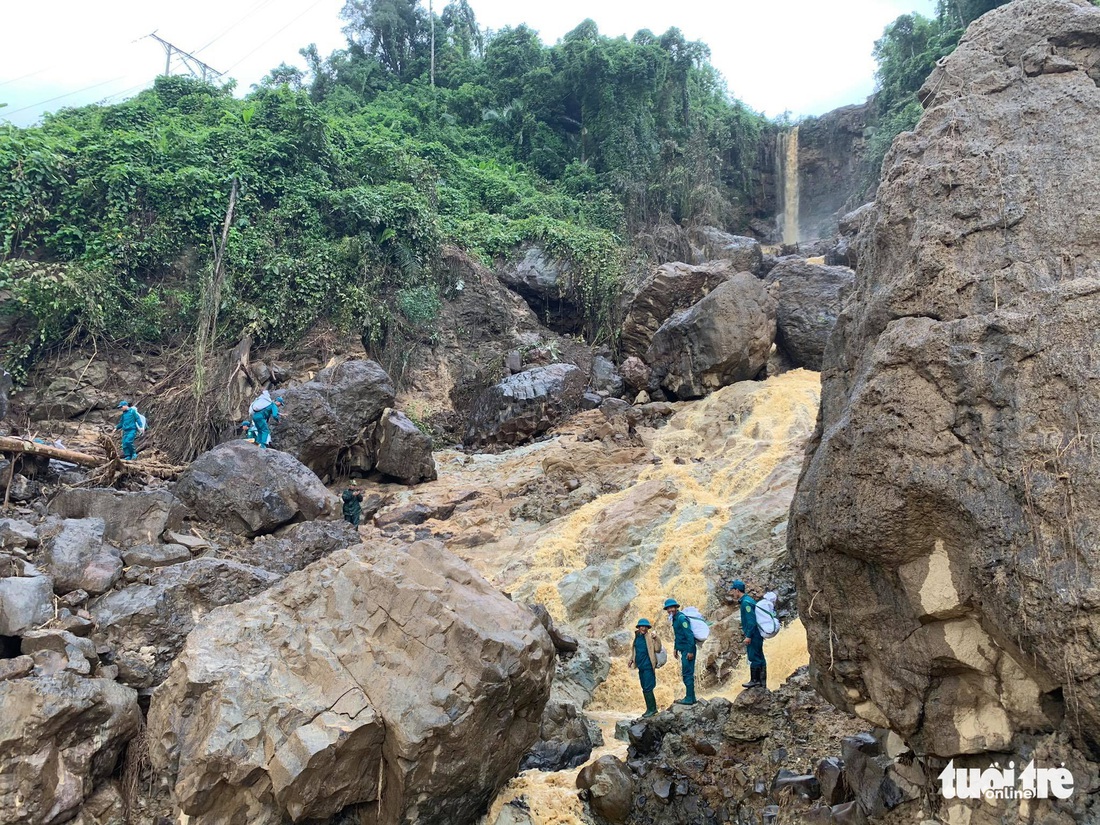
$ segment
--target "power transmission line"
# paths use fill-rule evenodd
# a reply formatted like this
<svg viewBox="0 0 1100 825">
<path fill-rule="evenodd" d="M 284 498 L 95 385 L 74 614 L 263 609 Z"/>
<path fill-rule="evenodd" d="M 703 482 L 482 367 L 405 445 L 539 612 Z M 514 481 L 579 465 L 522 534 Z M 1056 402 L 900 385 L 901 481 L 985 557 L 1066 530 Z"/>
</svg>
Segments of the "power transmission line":
<svg viewBox="0 0 1100 825">
<path fill-rule="evenodd" d="M 4 111 L 2 114 L 6 117 L 10 115 L 29 110 L 73 95 L 82 93 L 125 78 L 125 74 L 108 80 L 97 83 L 87 87 L 60 95 L 10 111 Z"/>
<path fill-rule="evenodd" d="M 274 0 L 259 0 L 261 1 L 235 22 L 210 41 L 198 49 L 194 50 L 193 54 L 197 54 L 203 51 L 211 45 L 219 40 L 247 19 L 258 11 L 274 2 Z"/>
<path fill-rule="evenodd" d="M 215 69 L 197 58 L 192 54 L 183 50 L 160 37 L 154 32 L 146 36 L 161 44 L 165 50 L 166 56 L 165 75 L 171 75 L 171 64 L 173 55 L 177 55 L 191 74 L 205 82 L 212 82 L 224 73 Z"/>
<path fill-rule="evenodd" d="M 32 77 L 46 71 L 49 66 L 47 66 L 9 80 L 0 81 L 0 87 Z"/>
<path fill-rule="evenodd" d="M 230 72 L 258 51 L 264 46 L 284 31 L 319 5 L 327 0 L 316 0 L 316 1 L 278 30 L 271 35 L 243 57 L 227 69 L 226 73 Z"/>
</svg>

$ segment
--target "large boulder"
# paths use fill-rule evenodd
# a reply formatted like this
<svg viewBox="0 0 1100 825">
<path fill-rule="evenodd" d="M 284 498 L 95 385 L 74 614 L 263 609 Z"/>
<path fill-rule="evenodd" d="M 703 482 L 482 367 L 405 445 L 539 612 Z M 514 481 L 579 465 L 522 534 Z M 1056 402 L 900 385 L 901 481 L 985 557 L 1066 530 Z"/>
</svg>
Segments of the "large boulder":
<svg viewBox="0 0 1100 825">
<path fill-rule="evenodd" d="M 740 273 L 727 280 L 688 309 L 675 314 L 656 331 L 646 353 L 645 361 L 651 365 L 662 387 L 677 398 L 687 399 L 700 397 L 727 385 L 756 377 L 765 366 L 775 337 L 776 302 L 764 283 L 748 273 Z"/>
<path fill-rule="evenodd" d="M 0 787 L 0 821 L 7 823 L 40 823 L 47 825 L 71 820 L 97 782 L 105 780 L 113 771 L 124 744 L 140 730 L 142 719 L 135 691 L 109 680 L 86 678 L 69 673 L 50 676 L 0 681 Z"/>
<path fill-rule="evenodd" d="M 42 560 L 52 576 L 55 592 L 60 595 L 82 589 L 92 595 L 103 593 L 117 580 L 122 571 L 122 563 L 118 549 L 104 542 L 105 522 L 100 518 L 81 518 L 77 519 L 65 519 L 50 525 L 42 544 Z"/>
<path fill-rule="evenodd" d="M 825 352 L 820 420 L 791 509 L 789 546 L 798 571 L 800 608 L 820 689 L 835 703 L 900 733 L 919 753 L 947 756 L 1012 752 L 1025 732 L 1059 732 L 1100 759 L 1100 606 L 1094 581 L 1100 566 L 1100 482 L 1095 455 L 1100 416 L 1095 367 L 1100 353 L 1100 206 L 1100 162 L 1093 125 L 1100 119 L 1100 10 L 1081 0 L 1020 0 L 977 19 L 954 52 L 935 69 L 921 93 L 926 110 L 916 130 L 899 135 L 885 161 L 877 199 L 860 238 L 860 276 Z"/>
<path fill-rule="evenodd" d="M 825 347 L 844 302 L 854 283 L 855 273 L 846 267 L 814 264 L 801 259 L 788 259 L 776 265 L 767 276 L 767 283 L 775 285 L 772 291 L 777 300 L 776 319 L 778 344 L 790 358 L 793 365 L 820 371 Z"/>
<path fill-rule="evenodd" d="M 371 430 L 385 409 L 394 404 L 394 386 L 389 376 L 379 364 L 370 360 L 350 360 L 320 371 L 312 381 L 276 393 L 285 399 L 279 422 L 273 426 L 272 446 L 292 455 L 319 475 L 333 474 L 341 459 L 352 454 L 369 456 Z"/>
<path fill-rule="evenodd" d="M 758 275 L 763 257 L 760 242 L 753 238 L 733 235 L 712 226 L 694 228 L 691 233 L 691 241 L 693 246 L 694 262 L 699 264 L 722 260 L 729 261 L 735 272 L 750 272 Z"/>
<path fill-rule="evenodd" d="M 432 441 L 430 436 L 423 432 L 402 412 L 387 407 L 374 431 L 373 444 L 376 468 L 380 473 L 410 485 L 437 479 L 436 465 L 432 453 Z"/>
<path fill-rule="evenodd" d="M 244 601 L 269 587 L 281 579 L 280 574 L 231 560 L 203 557 L 192 561 L 153 570 L 145 583 L 134 584 L 101 597 L 90 604 L 89 610 L 97 626 L 96 639 L 112 651 L 113 662 L 119 669 L 119 680 L 133 687 L 148 688 L 162 681 L 189 633 L 201 618 L 215 608 Z"/>
<path fill-rule="evenodd" d="M 258 537 L 248 545 L 235 551 L 232 556 L 235 561 L 283 575 L 299 570 L 325 556 L 360 542 L 359 533 L 355 527 L 341 519 L 337 521 L 316 521 L 299 523 L 282 528 L 274 534 Z"/>
<path fill-rule="evenodd" d="M 347 806 L 364 803 L 364 823 L 473 823 L 514 771 L 536 737 L 554 669 L 551 640 L 532 613 L 503 597 L 469 567 L 433 543 L 412 544 L 403 552 L 364 546 L 340 552 L 293 575 L 260 597 L 212 613 L 191 635 L 163 685 L 155 692 L 149 714 L 149 739 L 153 763 L 171 785 L 178 812 L 196 824 L 239 821 L 260 825 L 333 817 Z"/>
<path fill-rule="evenodd" d="M 660 266 L 638 287 L 627 306 L 622 327 L 620 342 L 624 354 L 628 356 L 643 356 L 657 331 L 673 314 L 694 304 L 739 271 L 731 260 L 721 260 L 696 266 L 683 263 L 670 263 Z"/>
<path fill-rule="evenodd" d="M 99 518 L 104 521 L 103 539 L 121 547 L 139 544 L 156 544 L 165 530 L 178 530 L 185 511 L 180 501 L 168 491 L 160 490 L 125 492 L 109 489 L 66 488 L 50 504 L 50 513 L 68 519 Z"/>
<path fill-rule="evenodd" d="M 488 444 L 519 444 L 548 430 L 556 420 L 578 409 L 585 389 L 585 377 L 582 371 L 571 364 L 556 363 L 548 366 L 533 368 L 511 376 L 483 392 L 476 401 L 470 414 L 464 440 L 466 446 L 480 446 Z"/>
<path fill-rule="evenodd" d="M 269 533 L 284 524 L 336 514 L 339 510 L 337 498 L 329 492 L 314 473 L 291 455 L 274 449 L 261 450 L 243 439 L 222 444 L 196 458 L 180 477 L 175 490 L 177 496 L 203 520 L 218 523 L 240 535 L 253 536 Z"/>
<path fill-rule="evenodd" d="M 543 324 L 555 331 L 565 333 L 577 332 L 582 327 L 584 319 L 581 297 L 574 282 L 572 267 L 567 262 L 551 256 L 538 246 L 525 249 L 522 255 L 499 270 L 498 276 L 502 283 L 522 297 Z"/>
<path fill-rule="evenodd" d="M 0 579 L 0 636 L 16 636 L 31 628 L 37 627 L 53 617 L 53 582 L 48 576 L 12 576 Z"/>
<path fill-rule="evenodd" d="M 577 775 L 576 785 L 587 798 L 593 812 L 606 821 L 612 823 L 626 823 L 632 809 L 634 786 L 632 774 L 625 764 L 613 755 L 606 755 L 583 768 Z"/>
</svg>

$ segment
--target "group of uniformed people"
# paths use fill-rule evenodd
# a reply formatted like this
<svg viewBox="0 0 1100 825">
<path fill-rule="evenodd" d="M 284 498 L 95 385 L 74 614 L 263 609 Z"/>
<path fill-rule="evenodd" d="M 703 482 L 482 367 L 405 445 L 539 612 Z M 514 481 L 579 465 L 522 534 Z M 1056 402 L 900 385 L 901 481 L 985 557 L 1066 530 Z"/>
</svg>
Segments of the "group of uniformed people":
<svg viewBox="0 0 1100 825">
<path fill-rule="evenodd" d="M 642 716 L 648 718 L 658 712 L 654 692 L 656 685 L 656 670 L 664 652 L 660 640 L 653 632 L 652 624 L 646 617 L 637 621 L 635 636 L 631 651 L 628 667 L 637 668 L 646 709 Z M 742 635 L 750 666 L 750 680 L 742 685 L 746 688 L 766 687 L 766 662 L 763 651 L 763 638 L 757 625 L 754 599 L 748 595 L 743 581 L 737 579 L 730 585 L 729 592 L 739 603 Z M 676 599 L 668 598 L 663 605 L 672 625 L 674 642 L 674 655 L 681 661 L 681 673 L 685 688 L 685 697 L 675 700 L 675 704 L 692 705 L 696 703 L 695 686 L 695 668 L 698 643 L 689 618 L 681 611 Z"/>
</svg>

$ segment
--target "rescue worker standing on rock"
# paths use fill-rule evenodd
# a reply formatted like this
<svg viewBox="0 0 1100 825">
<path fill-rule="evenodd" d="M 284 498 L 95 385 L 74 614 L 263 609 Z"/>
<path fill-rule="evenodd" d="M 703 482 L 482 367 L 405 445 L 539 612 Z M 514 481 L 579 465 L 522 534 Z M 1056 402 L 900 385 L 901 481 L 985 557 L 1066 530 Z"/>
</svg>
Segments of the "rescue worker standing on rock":
<svg viewBox="0 0 1100 825">
<path fill-rule="evenodd" d="M 114 429 L 122 431 L 122 456 L 124 460 L 137 460 L 137 454 L 135 443 L 140 421 L 137 410 L 127 400 L 119 401 L 118 408 L 123 410 L 120 420 Z"/>
<path fill-rule="evenodd" d="M 257 443 L 261 448 L 265 449 L 270 445 L 271 437 L 269 422 L 277 422 L 279 418 L 279 408 L 283 403 L 283 397 L 278 397 L 270 404 L 253 412 L 251 418 L 256 427 L 258 435 Z"/>
<path fill-rule="evenodd" d="M 655 670 L 658 666 L 658 655 L 662 653 L 662 646 L 658 637 L 653 633 L 651 624 L 647 618 L 640 618 L 637 624 L 635 636 L 628 667 L 637 667 L 642 691 L 646 706 L 643 718 L 649 718 L 658 712 L 654 693 L 656 682 Z"/>
<path fill-rule="evenodd" d="M 363 496 L 362 490 L 358 489 L 356 480 L 351 480 L 349 488 L 345 489 L 342 495 L 342 513 L 345 521 L 357 527 L 360 525 Z"/>
<path fill-rule="evenodd" d="M 689 618 L 680 611 L 679 606 L 675 599 L 669 598 L 664 602 L 664 607 L 671 620 L 674 633 L 674 655 L 681 660 L 682 675 L 686 692 L 684 698 L 675 700 L 675 704 L 686 705 L 692 705 L 696 703 L 694 678 L 697 643 Z"/>
<path fill-rule="evenodd" d="M 742 685 L 746 688 L 766 687 L 766 661 L 763 650 L 763 638 L 758 627 L 756 615 L 756 602 L 751 596 L 747 595 L 745 582 L 736 579 L 730 586 L 731 595 L 739 602 L 741 627 L 750 667 L 750 680 Z"/>
</svg>

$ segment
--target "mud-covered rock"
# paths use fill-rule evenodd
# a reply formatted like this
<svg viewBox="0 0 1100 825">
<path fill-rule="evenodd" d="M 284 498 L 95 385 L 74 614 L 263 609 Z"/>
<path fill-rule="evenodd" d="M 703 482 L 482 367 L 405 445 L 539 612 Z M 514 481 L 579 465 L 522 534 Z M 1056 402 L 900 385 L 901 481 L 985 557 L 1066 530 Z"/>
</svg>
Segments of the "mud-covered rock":
<svg viewBox="0 0 1100 825">
<path fill-rule="evenodd" d="M 53 676 L 0 681 L 0 815 L 6 823 L 53 823 L 71 820 L 96 785 L 112 774 L 124 744 L 138 732 L 142 720 L 135 691 L 114 682 L 63 673 Z"/>
<path fill-rule="evenodd" d="M 625 312 L 620 340 L 623 352 L 630 356 L 644 356 L 659 328 L 675 313 L 693 305 L 740 270 L 730 260 L 721 260 L 695 266 L 684 263 L 671 263 L 660 266 L 641 284 L 630 299 Z"/>
<path fill-rule="evenodd" d="M 430 436 L 420 430 L 408 416 L 397 410 L 386 408 L 374 431 L 373 448 L 376 471 L 407 484 L 414 484 L 437 479 L 437 473 L 432 451 L 432 441 Z"/>
<path fill-rule="evenodd" d="M 741 273 L 728 279 L 688 309 L 673 315 L 654 334 L 645 357 L 661 386 L 675 397 L 682 399 L 696 398 L 733 383 L 756 377 L 765 366 L 775 337 L 775 301 L 762 281 L 747 273 Z"/>
<path fill-rule="evenodd" d="M 588 802 L 594 813 L 611 823 L 625 823 L 630 814 L 633 802 L 633 777 L 625 765 L 615 756 L 607 755 L 584 767 L 578 774 L 576 782 L 578 788 L 587 795 Z"/>
<path fill-rule="evenodd" d="M 464 442 L 468 446 L 481 446 L 489 444 L 513 445 L 522 443 L 548 430 L 556 420 L 578 409 L 585 389 L 584 372 L 570 364 L 556 363 L 548 366 L 533 368 L 509 377 L 482 393 L 475 403 L 469 417 Z"/>
<path fill-rule="evenodd" d="M 365 546 L 337 553 L 291 576 L 259 598 L 212 613 L 193 633 L 152 702 L 148 721 L 152 762 L 170 784 L 178 814 L 261 825 L 332 817 L 349 805 L 370 805 L 377 822 L 435 825 L 473 821 L 510 777 L 535 739 L 552 677 L 553 652 L 550 639 L 531 612 L 509 601 L 463 563 L 433 543 L 410 544 L 404 552 Z"/>
<path fill-rule="evenodd" d="M 392 407 L 394 400 L 394 387 L 389 375 L 377 362 L 369 360 L 350 360 L 322 370 L 309 382 L 272 394 L 282 396 L 285 402 L 280 412 L 280 421 L 272 427 L 272 446 L 293 456 L 319 475 L 334 474 L 342 456 L 353 454 L 359 457 L 360 469 L 369 470 L 371 461 L 370 436 L 372 428 L 387 407 Z"/>
<path fill-rule="evenodd" d="M 50 502 L 49 513 L 68 519 L 101 518 L 104 523 L 104 540 L 122 548 L 137 544 L 153 544 L 160 541 L 161 535 L 167 530 L 178 530 L 185 512 L 183 504 L 168 491 L 158 490 L 127 492 L 110 489 L 67 488 Z"/>
<path fill-rule="evenodd" d="M 314 473 L 291 455 L 274 449 L 261 450 L 242 439 L 223 444 L 199 456 L 181 475 L 176 487 L 176 495 L 204 521 L 216 522 L 241 535 L 254 536 L 272 532 L 283 524 L 334 515 L 339 512 L 338 501 L 324 486 Z"/>
<path fill-rule="evenodd" d="M 1100 399 L 1094 390 L 1100 301 L 1100 203 L 1088 194 L 1100 184 L 1100 163 L 1091 126 L 1100 116 L 1100 9 L 1072 0 L 1017 0 L 974 21 L 956 50 L 936 67 L 921 93 L 926 109 L 916 129 L 899 136 L 883 164 L 883 180 L 860 240 L 860 276 L 825 353 L 821 416 L 791 510 L 789 544 L 799 577 L 799 605 L 820 687 L 833 702 L 899 734 L 919 752 L 946 757 L 967 754 L 1027 762 L 1016 749 L 1029 732 L 1066 736 L 1100 761 L 1100 647 L 1094 642 L 1100 607 L 1092 580 L 1100 558 L 1100 486 L 1092 434 L 1100 430 Z"/>
<path fill-rule="evenodd" d="M 777 301 L 776 317 L 777 333 L 776 342 L 790 358 L 793 365 L 820 371 L 826 344 L 845 300 L 854 283 L 855 275 L 849 268 L 840 266 L 826 266 L 795 259 L 779 263 L 767 276 L 767 283 L 774 285 L 772 291 Z"/>
</svg>

